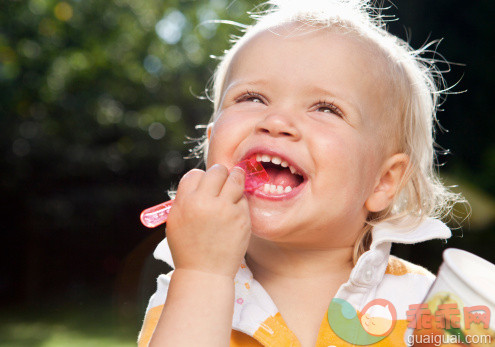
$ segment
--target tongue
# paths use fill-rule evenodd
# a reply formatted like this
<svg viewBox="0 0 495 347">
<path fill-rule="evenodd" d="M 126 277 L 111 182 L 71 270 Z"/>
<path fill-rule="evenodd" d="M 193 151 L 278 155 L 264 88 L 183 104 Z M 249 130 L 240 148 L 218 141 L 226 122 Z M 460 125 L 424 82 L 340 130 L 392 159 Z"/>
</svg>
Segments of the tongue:
<svg viewBox="0 0 495 347">
<path fill-rule="evenodd" d="M 270 182 L 269 183 L 276 185 L 288 186 L 295 187 L 299 184 L 299 182 L 295 175 L 292 174 L 289 169 L 285 169 L 281 170 L 276 168 L 267 168 L 266 170 L 270 178 Z"/>
</svg>

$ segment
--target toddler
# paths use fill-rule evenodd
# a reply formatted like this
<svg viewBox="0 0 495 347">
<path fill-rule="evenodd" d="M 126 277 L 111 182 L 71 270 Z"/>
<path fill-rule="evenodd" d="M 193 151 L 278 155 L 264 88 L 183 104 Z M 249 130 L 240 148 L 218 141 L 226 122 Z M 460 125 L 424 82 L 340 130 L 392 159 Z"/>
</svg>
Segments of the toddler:
<svg viewBox="0 0 495 347">
<path fill-rule="evenodd" d="M 444 215 L 457 197 L 441 185 L 434 172 L 433 134 L 438 94 L 434 67 L 404 42 L 388 33 L 367 1 L 269 1 L 270 9 L 256 16 L 256 21 L 224 56 L 216 71 L 213 88 L 214 110 L 202 148 L 205 152 L 206 171 L 193 169 L 181 179 L 167 225 L 167 239 L 160 243 L 154 254 L 174 268 L 174 272 L 158 277 L 158 290 L 150 300 L 138 345 L 167 346 L 342 346 L 357 344 L 356 336 L 362 334 L 366 342 L 387 346 L 403 345 L 409 305 L 420 304 L 435 277 L 427 270 L 390 255 L 391 242 L 411 244 L 436 238 L 447 239 L 451 232 L 437 217 Z M 270 178 L 269 182 L 253 192 L 244 193 L 244 172 L 233 166 L 244 159 L 254 159 L 262 163 Z M 372 312 L 380 312 L 375 321 Z"/>
</svg>

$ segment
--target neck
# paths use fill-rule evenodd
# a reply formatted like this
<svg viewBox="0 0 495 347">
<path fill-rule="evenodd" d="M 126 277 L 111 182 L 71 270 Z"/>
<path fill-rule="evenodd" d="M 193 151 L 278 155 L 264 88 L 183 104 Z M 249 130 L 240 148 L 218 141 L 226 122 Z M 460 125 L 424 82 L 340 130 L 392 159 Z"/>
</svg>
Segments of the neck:
<svg viewBox="0 0 495 347">
<path fill-rule="evenodd" d="M 295 280 L 300 279 L 305 281 L 313 279 L 318 280 L 325 278 L 329 279 L 337 277 L 348 276 L 353 266 L 352 258 L 353 250 L 353 246 L 347 246 L 328 248 L 308 247 L 302 248 L 292 244 L 278 243 L 262 239 L 252 235 L 247 252 L 246 261 L 254 276 L 258 280 L 262 279 Z"/>
</svg>

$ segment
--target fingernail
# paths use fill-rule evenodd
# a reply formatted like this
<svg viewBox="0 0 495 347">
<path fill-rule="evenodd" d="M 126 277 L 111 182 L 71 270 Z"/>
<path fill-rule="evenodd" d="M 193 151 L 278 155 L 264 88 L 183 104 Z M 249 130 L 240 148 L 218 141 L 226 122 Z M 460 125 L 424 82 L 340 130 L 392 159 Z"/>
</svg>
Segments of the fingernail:
<svg viewBox="0 0 495 347">
<path fill-rule="evenodd" d="M 234 166 L 232 170 L 233 173 L 234 170 L 239 172 L 240 174 L 244 175 L 246 174 L 244 170 L 241 168 L 237 166 Z"/>
<path fill-rule="evenodd" d="M 231 174 L 236 175 L 238 178 L 235 179 L 239 181 L 239 183 L 241 183 L 245 180 L 246 174 L 244 170 L 242 168 L 238 167 L 234 167 L 232 170 Z"/>
</svg>

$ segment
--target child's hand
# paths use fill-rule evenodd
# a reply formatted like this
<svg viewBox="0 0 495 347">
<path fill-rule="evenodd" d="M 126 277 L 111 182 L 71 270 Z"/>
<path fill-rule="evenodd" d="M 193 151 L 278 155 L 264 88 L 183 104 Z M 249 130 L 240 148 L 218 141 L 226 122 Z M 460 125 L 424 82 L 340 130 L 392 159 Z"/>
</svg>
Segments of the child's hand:
<svg viewBox="0 0 495 347">
<path fill-rule="evenodd" d="M 225 166 L 217 164 L 213 166 L 205 172 L 197 169 L 189 171 L 180 181 L 176 197 L 167 222 L 167 237 L 173 257 L 175 268 L 201 271 L 221 275 L 234 277 L 247 249 L 251 228 L 248 204 L 243 194 L 245 175 L 243 169 L 233 167 L 230 173 Z"/>
</svg>

